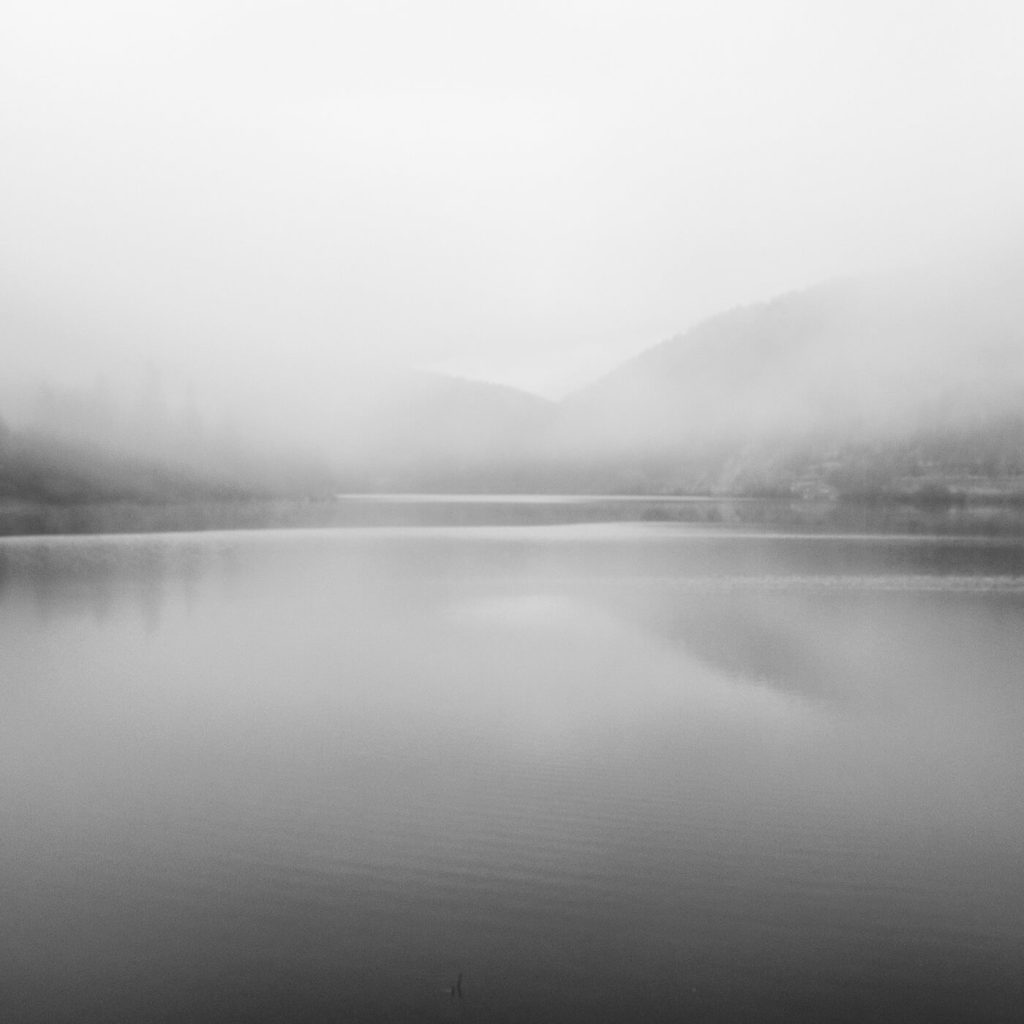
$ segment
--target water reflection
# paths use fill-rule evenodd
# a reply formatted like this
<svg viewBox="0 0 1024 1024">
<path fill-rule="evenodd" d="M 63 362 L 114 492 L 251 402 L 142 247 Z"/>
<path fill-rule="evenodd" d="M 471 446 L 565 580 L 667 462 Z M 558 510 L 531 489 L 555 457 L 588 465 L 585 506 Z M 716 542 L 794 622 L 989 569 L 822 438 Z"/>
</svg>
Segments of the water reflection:
<svg viewBox="0 0 1024 1024">
<path fill-rule="evenodd" d="M 108 618 L 114 603 L 130 606 L 143 615 L 153 630 L 158 628 L 167 601 L 182 601 L 193 606 L 200 583 L 212 574 L 229 578 L 240 556 L 236 545 L 213 538 L 198 544 L 186 535 L 162 535 L 142 541 L 135 537 L 71 537 L 12 540 L 0 545 L 0 607 L 31 604 L 42 617 L 88 614 L 100 625 Z"/>
<path fill-rule="evenodd" d="M 647 527 L 330 531 L 17 541 L 0 544 L 0 812 L 5 820 L 0 975 L 10 1020 L 442 1020 L 454 1011 L 444 987 L 464 971 L 462 1014 L 488 1020 L 1016 1020 L 1024 905 L 1017 882 L 1024 831 L 1024 707 L 1018 669 L 1024 658 L 1024 604 L 1012 545 L 955 543 L 938 552 L 918 541 L 708 535 L 656 523 Z"/>
</svg>

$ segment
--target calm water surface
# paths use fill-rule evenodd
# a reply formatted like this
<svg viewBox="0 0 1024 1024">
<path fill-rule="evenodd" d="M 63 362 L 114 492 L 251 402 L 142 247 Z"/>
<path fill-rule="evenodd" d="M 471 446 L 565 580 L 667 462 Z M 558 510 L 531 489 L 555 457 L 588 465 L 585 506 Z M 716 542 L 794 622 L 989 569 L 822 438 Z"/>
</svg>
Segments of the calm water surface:
<svg viewBox="0 0 1024 1024">
<path fill-rule="evenodd" d="M 1020 1021 L 1024 1016 L 1024 556 L 1020 540 L 769 533 L 673 522 L 394 528 L 9 539 L 0 543 L 0 1019 L 6 1022 L 235 1021 Z M 447 993 L 461 971 L 463 999 Z"/>
</svg>

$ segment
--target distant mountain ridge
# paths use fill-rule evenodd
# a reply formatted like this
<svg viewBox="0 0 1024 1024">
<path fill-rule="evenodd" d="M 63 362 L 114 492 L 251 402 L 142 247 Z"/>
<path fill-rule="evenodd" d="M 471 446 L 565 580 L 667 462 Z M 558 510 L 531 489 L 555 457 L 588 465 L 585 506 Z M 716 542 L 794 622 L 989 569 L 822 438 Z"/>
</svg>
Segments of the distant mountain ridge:
<svg viewBox="0 0 1024 1024">
<path fill-rule="evenodd" d="M 30 420 L 12 428 L 0 421 L 0 499 L 60 504 L 120 500 L 149 502 L 280 496 L 322 496 L 345 490 L 515 489 L 537 485 L 524 466 L 552 421 L 556 405 L 548 400 L 504 386 L 421 372 L 391 372 L 348 381 L 348 393 L 330 407 L 310 410 L 306 419 L 286 413 L 291 399 L 283 394 L 255 421 L 225 419 L 212 424 L 191 409 L 173 409 L 155 393 L 147 404 L 136 396 L 117 401 L 106 388 L 41 388 Z M 345 400 L 359 391 L 359 400 Z"/>
<path fill-rule="evenodd" d="M 611 482 L 628 488 L 723 493 L 905 493 L 948 486 L 999 491 L 1016 486 L 1024 468 L 1024 274 L 994 279 L 932 279 L 921 275 L 833 282 L 721 314 L 638 355 L 563 402 L 553 444 L 563 460 L 590 462 Z"/>
<path fill-rule="evenodd" d="M 302 369 L 250 403 L 254 418 L 212 427 L 187 407 L 136 398 L 117 406 L 104 391 L 48 391 L 32 425 L 0 431 L 0 496 L 66 501 L 124 497 L 154 501 L 203 495 L 316 494 L 346 491 L 610 492 L 820 497 L 886 495 L 938 501 L 966 495 L 1024 496 L 1024 258 L 970 274 L 908 274 L 834 281 L 727 311 L 648 349 L 559 403 L 501 385 L 428 373 L 376 371 L 339 380 L 337 399 L 313 408 L 303 405 Z"/>
</svg>

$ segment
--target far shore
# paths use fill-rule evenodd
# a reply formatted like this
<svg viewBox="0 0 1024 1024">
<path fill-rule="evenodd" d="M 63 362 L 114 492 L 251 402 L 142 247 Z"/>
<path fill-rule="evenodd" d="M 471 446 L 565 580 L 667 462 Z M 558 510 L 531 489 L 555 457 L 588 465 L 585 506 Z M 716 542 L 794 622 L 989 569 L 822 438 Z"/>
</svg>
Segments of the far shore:
<svg viewBox="0 0 1024 1024">
<path fill-rule="evenodd" d="M 715 495 L 424 493 L 386 492 L 310 497 L 239 498 L 226 500 L 161 502 L 107 501 L 59 504 L 0 498 L 0 537 L 62 535 L 159 533 L 277 529 L 321 529 L 359 527 L 569 526 L 597 522 L 695 525 L 716 528 L 757 528 L 791 532 L 830 532 L 1024 536 L 1024 493 L 1000 493 L 904 495 L 873 494 L 839 498 L 780 495 Z"/>
</svg>

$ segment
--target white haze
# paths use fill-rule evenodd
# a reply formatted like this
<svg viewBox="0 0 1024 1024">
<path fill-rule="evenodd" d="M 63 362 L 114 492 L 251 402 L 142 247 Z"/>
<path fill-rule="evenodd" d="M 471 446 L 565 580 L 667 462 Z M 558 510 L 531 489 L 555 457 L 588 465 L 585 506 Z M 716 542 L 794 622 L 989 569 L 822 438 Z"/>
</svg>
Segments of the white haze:
<svg viewBox="0 0 1024 1024">
<path fill-rule="evenodd" d="M 1024 222 L 1024 7 L 1015 2 L 816 2 L 616 3 L 525 2 L 339 3 L 7 0 L 0 25 L 0 322 L 4 361 L 0 414 L 24 407 L 39 381 L 93 386 L 99 377 L 130 390 L 156 378 L 178 403 L 197 402 L 212 415 L 256 414 L 273 431 L 295 423 L 305 438 L 346 433 L 348 411 L 385 401 L 369 383 L 378 367 L 438 370 L 559 395 L 596 377 L 621 360 L 721 310 L 841 275 L 957 259 L 1018 241 Z"/>
<path fill-rule="evenodd" d="M 1004 252 L 998 262 L 976 265 L 970 273 L 944 269 L 834 281 L 729 311 L 657 346 L 568 400 L 564 445 L 570 450 L 639 452 L 678 449 L 680 438 L 693 448 L 705 442 L 764 443 L 829 435 L 870 440 L 903 436 L 917 428 L 969 429 L 995 417 L 1020 416 L 1024 402 L 1024 258 Z"/>
</svg>

